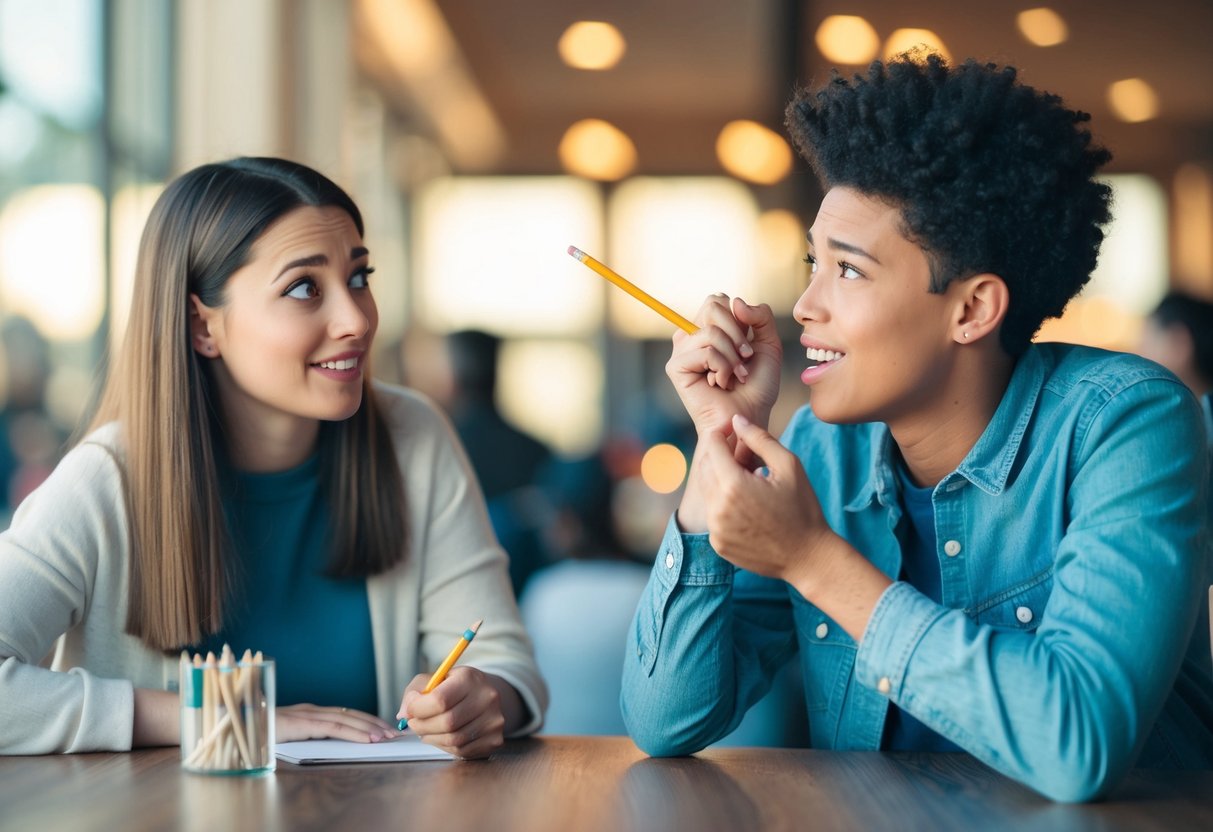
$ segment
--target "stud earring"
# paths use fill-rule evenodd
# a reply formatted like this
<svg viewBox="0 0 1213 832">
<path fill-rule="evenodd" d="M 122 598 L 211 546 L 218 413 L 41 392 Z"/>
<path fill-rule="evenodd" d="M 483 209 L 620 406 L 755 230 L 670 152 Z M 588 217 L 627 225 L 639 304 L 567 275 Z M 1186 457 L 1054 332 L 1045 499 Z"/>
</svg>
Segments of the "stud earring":
<svg viewBox="0 0 1213 832">
<path fill-rule="evenodd" d="M 963 337 L 964 339 L 968 339 L 969 338 L 969 334 L 966 330 L 966 332 L 963 332 Z"/>
</svg>

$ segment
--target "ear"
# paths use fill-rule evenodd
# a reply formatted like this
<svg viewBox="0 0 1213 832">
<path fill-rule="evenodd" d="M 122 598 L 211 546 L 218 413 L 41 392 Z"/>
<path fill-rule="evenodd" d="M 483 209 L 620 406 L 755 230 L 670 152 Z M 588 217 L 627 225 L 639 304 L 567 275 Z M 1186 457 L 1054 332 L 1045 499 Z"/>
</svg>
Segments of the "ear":
<svg viewBox="0 0 1213 832">
<path fill-rule="evenodd" d="M 991 273 L 982 273 L 952 284 L 957 293 L 956 311 L 952 329 L 952 339 L 958 343 L 971 344 L 997 333 L 1009 307 L 1009 290 L 1001 277 Z"/>
<path fill-rule="evenodd" d="M 198 354 L 205 358 L 216 358 L 220 355 L 218 345 L 212 331 L 218 321 L 217 310 L 203 304 L 196 294 L 190 293 L 189 298 L 189 321 L 191 345 Z"/>
</svg>

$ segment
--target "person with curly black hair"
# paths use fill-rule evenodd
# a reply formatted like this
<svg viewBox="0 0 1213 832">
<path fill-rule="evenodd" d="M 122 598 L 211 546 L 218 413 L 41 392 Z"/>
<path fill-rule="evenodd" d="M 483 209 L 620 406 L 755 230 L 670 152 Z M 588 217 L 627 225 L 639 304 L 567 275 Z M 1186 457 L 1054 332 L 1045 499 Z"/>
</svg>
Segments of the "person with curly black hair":
<svg viewBox="0 0 1213 832">
<path fill-rule="evenodd" d="M 1208 479 L 1199 404 L 1175 377 L 1141 357 L 1031 340 L 1045 318 L 1058 315 L 1090 277 L 1110 214 L 1111 191 L 1094 176 L 1111 155 L 1093 143 L 1086 115 L 1019 81 L 1015 68 L 906 55 L 796 96 L 787 109 L 787 127 L 827 191 L 807 237 L 811 280 L 793 309 L 807 360 L 800 377 L 812 394 L 778 441 L 765 430 L 779 389 L 782 348 L 770 308 L 715 294 L 700 307 L 695 334 L 675 333 L 667 371 L 699 434 L 681 506 L 672 517 L 630 633 L 622 697 L 624 719 L 635 742 L 651 755 L 691 754 L 729 732 L 766 690 L 779 667 L 798 655 L 813 746 L 828 749 L 964 751 L 1055 800 L 1080 801 L 1103 795 L 1132 767 L 1213 766 L 1213 678 L 1201 597 L 1213 574 L 1205 504 Z"/>
</svg>

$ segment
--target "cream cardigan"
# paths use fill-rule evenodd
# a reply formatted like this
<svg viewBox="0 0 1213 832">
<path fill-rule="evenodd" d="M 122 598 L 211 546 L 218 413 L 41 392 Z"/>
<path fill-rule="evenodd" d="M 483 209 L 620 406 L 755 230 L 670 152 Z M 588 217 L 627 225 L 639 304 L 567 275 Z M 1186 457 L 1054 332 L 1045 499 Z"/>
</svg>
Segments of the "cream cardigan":
<svg viewBox="0 0 1213 832">
<path fill-rule="evenodd" d="M 178 656 L 166 656 L 124 632 L 128 591 L 128 531 L 121 490 L 119 430 L 114 423 L 92 433 L 66 455 L 45 483 L 24 501 L 0 539 L 0 754 L 33 754 L 130 749 L 132 736 L 134 687 L 175 690 Z M 520 619 L 507 575 L 507 557 L 492 533 L 480 489 L 449 423 L 427 400 L 413 392 L 376 383 L 375 390 L 392 433 L 405 488 L 410 544 L 404 564 L 367 580 L 381 717 L 393 720 L 405 686 L 416 673 L 436 667 L 472 620 L 486 620 L 463 662 L 505 679 L 518 691 L 532 718 L 515 735 L 531 733 L 540 728 L 548 697 Z"/>
</svg>

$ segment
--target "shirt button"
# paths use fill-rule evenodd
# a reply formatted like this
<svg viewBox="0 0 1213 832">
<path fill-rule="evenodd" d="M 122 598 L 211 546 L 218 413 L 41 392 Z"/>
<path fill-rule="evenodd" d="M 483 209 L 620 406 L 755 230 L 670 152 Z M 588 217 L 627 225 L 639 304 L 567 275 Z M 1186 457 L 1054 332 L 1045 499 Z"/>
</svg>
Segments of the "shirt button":
<svg viewBox="0 0 1213 832">
<path fill-rule="evenodd" d="M 820 622 L 816 628 L 815 632 L 817 639 L 825 639 L 829 631 L 828 625 L 824 622 Z"/>
<path fill-rule="evenodd" d="M 674 567 L 675 559 L 672 553 L 667 553 L 665 560 L 665 565 L 668 570 Z"/>
<path fill-rule="evenodd" d="M 955 540 L 947 540 L 944 545 L 944 551 L 947 556 L 954 557 L 960 553 L 962 547 L 959 541 Z"/>
<path fill-rule="evenodd" d="M 888 695 L 891 690 L 891 683 L 888 677 L 883 677 L 878 681 L 877 690 L 884 695 Z"/>
<path fill-rule="evenodd" d="M 1019 622 L 1026 624 L 1032 621 L 1033 617 L 1033 612 L 1028 606 L 1019 606 L 1016 610 L 1016 617 Z"/>
</svg>

